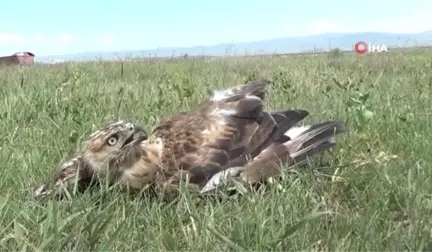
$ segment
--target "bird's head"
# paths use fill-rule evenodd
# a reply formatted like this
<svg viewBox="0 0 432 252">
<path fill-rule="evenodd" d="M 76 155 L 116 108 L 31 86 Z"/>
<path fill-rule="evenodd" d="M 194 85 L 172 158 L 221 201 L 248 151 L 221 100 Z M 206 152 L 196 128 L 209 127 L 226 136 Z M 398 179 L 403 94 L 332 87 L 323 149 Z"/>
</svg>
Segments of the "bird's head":
<svg viewBox="0 0 432 252">
<path fill-rule="evenodd" d="M 139 143 L 147 139 L 147 133 L 143 127 L 129 122 L 120 121 L 109 125 L 100 130 L 91 133 L 80 152 L 73 158 L 59 166 L 56 170 L 53 180 L 39 187 L 33 194 L 38 198 L 43 198 L 52 194 L 62 194 L 63 188 L 67 187 L 77 179 L 79 186 L 86 186 L 93 177 L 106 174 L 107 168 L 115 174 L 119 170 L 120 166 L 128 166 L 123 162 L 131 162 L 134 156 L 138 158 Z"/>
<path fill-rule="evenodd" d="M 81 153 L 84 160 L 96 173 L 106 165 L 112 165 L 121 161 L 126 153 L 128 153 L 128 149 L 147 139 L 147 133 L 143 127 L 129 122 L 121 121 L 114 123 L 107 126 L 103 129 L 92 133 L 89 138 L 85 143 Z"/>
</svg>

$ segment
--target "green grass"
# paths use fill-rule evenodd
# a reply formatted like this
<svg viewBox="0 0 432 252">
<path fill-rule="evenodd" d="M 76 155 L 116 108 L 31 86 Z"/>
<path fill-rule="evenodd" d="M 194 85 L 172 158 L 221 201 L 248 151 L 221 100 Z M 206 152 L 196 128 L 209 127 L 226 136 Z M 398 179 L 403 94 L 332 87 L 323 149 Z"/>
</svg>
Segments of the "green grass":
<svg viewBox="0 0 432 252">
<path fill-rule="evenodd" d="M 0 251 L 25 251 L 72 250 L 86 251 L 107 250 L 125 251 L 142 250 L 255 250 L 341 250 L 345 251 L 376 250 L 432 250 L 432 182 L 431 127 L 432 53 L 426 50 L 362 56 L 354 55 L 269 57 L 202 61 L 189 60 L 170 62 L 124 63 L 123 71 L 120 63 L 101 62 L 0 69 L 0 122 L 3 129 L 0 150 Z M 270 91 L 267 109 L 302 108 L 312 112 L 305 122 L 312 123 L 330 119 L 346 120 L 351 134 L 337 138 L 339 145 L 326 155 L 327 167 L 290 172 L 281 183 L 285 191 L 273 186 L 246 196 L 204 201 L 186 194 L 172 204 L 148 198 L 134 199 L 115 192 L 88 193 L 65 200 L 38 202 L 28 197 L 32 190 L 51 176 L 58 164 L 67 160 L 90 132 L 118 119 L 139 122 L 151 130 L 159 118 L 192 108 L 209 97 L 210 89 L 226 87 L 260 77 L 275 79 L 275 86 Z"/>
</svg>

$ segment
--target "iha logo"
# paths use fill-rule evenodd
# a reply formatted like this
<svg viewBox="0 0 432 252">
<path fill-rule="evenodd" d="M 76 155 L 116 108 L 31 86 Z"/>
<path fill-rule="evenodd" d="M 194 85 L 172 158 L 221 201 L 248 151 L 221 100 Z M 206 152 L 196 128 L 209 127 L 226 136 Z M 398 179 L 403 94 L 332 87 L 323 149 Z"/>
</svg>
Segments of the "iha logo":
<svg viewBox="0 0 432 252">
<path fill-rule="evenodd" d="M 369 44 L 364 41 L 358 41 L 354 46 L 354 51 L 358 54 L 364 54 L 370 52 L 388 52 L 388 49 L 386 45 L 381 45 Z"/>
</svg>

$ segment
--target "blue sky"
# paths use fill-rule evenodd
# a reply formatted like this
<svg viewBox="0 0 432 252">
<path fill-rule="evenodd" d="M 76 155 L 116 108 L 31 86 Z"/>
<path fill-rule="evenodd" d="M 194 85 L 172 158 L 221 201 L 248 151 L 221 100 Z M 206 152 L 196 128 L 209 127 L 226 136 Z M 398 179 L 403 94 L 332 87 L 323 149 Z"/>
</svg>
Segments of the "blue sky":
<svg viewBox="0 0 432 252">
<path fill-rule="evenodd" d="M 108 51 L 136 49 L 155 49 L 159 47 L 183 47 L 199 45 L 210 45 L 228 42 L 241 42 L 293 36 L 299 36 L 331 32 L 355 32 L 366 31 L 405 32 L 414 33 L 432 29 L 432 1 L 428 0 L 393 1 L 387 0 L 363 0 L 359 1 L 333 0 L 302 0 L 298 1 L 278 0 L 264 0 L 260 1 L 248 0 L 215 0 L 207 2 L 203 0 L 172 0 L 150 1 L 125 0 L 121 1 L 103 0 L 76 0 L 70 1 L 48 0 L 18 0 L 14 1 L 1 1 L 0 6 L 2 13 L 0 17 L 0 55 L 6 55 L 20 51 L 31 51 L 40 56 L 45 55 L 66 54 L 89 51 Z"/>
</svg>

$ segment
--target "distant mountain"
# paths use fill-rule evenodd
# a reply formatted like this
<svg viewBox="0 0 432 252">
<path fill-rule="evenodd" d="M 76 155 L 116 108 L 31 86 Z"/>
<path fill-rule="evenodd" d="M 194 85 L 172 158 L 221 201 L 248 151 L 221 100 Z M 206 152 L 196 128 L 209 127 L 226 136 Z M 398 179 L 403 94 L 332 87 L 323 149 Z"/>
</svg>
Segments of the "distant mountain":
<svg viewBox="0 0 432 252">
<path fill-rule="evenodd" d="M 294 53 L 316 51 L 327 51 L 333 48 L 339 48 L 343 50 L 352 50 L 355 43 L 362 40 L 371 43 L 379 45 L 383 44 L 389 47 L 407 47 L 432 45 L 432 30 L 415 34 L 379 33 L 375 32 L 353 33 L 329 33 L 309 36 L 297 37 L 290 37 L 248 42 L 236 43 L 223 43 L 218 45 L 206 46 L 198 46 L 183 48 L 163 48 L 148 50 L 131 50 L 112 52 L 90 52 L 66 55 L 40 56 L 35 57 L 37 61 L 68 60 L 89 60 L 97 58 L 105 59 L 126 58 L 130 57 L 134 58 L 138 57 L 142 58 L 151 57 L 164 57 L 181 56 L 187 54 L 190 56 L 198 56 L 202 55 L 213 56 L 238 55 L 255 54 L 288 53 Z"/>
</svg>

